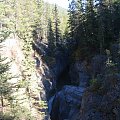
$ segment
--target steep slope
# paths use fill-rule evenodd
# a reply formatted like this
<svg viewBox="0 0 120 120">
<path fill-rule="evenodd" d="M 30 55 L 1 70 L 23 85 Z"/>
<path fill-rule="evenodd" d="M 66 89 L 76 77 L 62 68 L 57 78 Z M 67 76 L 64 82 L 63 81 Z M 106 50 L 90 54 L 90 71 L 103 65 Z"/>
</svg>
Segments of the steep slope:
<svg viewBox="0 0 120 120">
<path fill-rule="evenodd" d="M 32 73 L 31 74 L 31 79 L 32 80 L 28 81 L 30 83 L 27 83 L 27 81 L 23 79 L 23 73 L 22 75 L 23 69 L 24 68 L 23 65 L 24 65 L 23 62 L 25 60 L 23 51 L 22 50 L 20 44 L 21 44 L 18 38 L 17 39 L 13 38 L 7 38 L 3 43 L 4 47 L 1 49 L 1 53 L 2 57 L 7 57 L 7 60 L 4 62 L 11 62 L 10 65 L 10 69 L 9 71 L 13 77 L 13 78 L 7 81 L 13 86 L 12 91 L 13 89 L 13 94 L 12 92 L 11 97 L 13 97 L 13 103 L 16 107 L 13 109 L 16 110 L 17 110 L 16 113 L 14 116 L 14 117 L 18 117 L 18 119 L 26 119 L 30 116 L 32 117 L 29 119 L 33 120 L 33 118 L 36 120 L 41 120 L 45 118 L 43 117 L 48 117 L 47 113 L 47 109 L 46 104 L 47 106 L 45 92 L 44 86 L 41 80 L 43 75 L 43 73 L 39 73 L 38 71 L 40 70 L 35 71 Z M 39 69 L 42 69 L 43 66 L 41 65 Z M 23 113 L 22 110 L 26 112 L 26 113 Z M 17 115 L 17 114 L 21 114 L 22 115 Z M 28 90 L 28 86 L 29 84 L 29 88 Z M 17 106 L 18 106 L 20 107 L 17 108 Z M 18 112 L 17 112 L 18 110 L 20 111 Z M 33 59 L 32 57 L 31 59 Z M 43 107 L 42 105 L 43 103 Z M 22 113 L 19 113 L 20 112 Z M 24 115 L 25 114 L 25 117 Z"/>
</svg>

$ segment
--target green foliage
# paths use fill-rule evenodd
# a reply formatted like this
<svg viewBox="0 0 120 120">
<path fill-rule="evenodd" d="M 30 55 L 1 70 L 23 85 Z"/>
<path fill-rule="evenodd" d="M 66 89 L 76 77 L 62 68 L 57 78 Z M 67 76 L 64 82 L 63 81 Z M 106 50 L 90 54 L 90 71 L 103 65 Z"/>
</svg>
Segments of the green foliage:
<svg viewBox="0 0 120 120">
<path fill-rule="evenodd" d="M 72 1 L 69 8 L 69 20 L 68 20 L 70 31 L 70 39 L 72 39 L 75 43 L 76 41 L 76 46 L 78 47 L 80 46 L 82 52 L 83 50 L 85 51 L 81 53 L 87 53 L 86 56 L 90 54 L 94 54 L 92 55 L 99 54 L 97 53 L 103 54 L 106 48 L 109 49 L 111 44 L 118 40 L 119 36 L 120 28 L 119 16 L 120 12 L 119 13 L 120 6 L 119 2 L 115 1 L 106 1 L 108 0 L 102 1 L 102 0 L 97 3 L 99 4 L 97 4 L 93 2 L 95 0 L 87 0 L 84 4 L 84 1 L 82 0 L 77 0 L 77 2 L 76 2 L 73 0 Z M 85 48 L 87 49 L 83 49 Z"/>
<path fill-rule="evenodd" d="M 4 115 L 0 113 L 0 119 L 3 120 L 14 120 L 14 116 L 13 118 L 10 113 L 5 113 Z"/>
<path fill-rule="evenodd" d="M 39 104 L 40 108 L 48 108 L 46 101 L 40 101 Z"/>
<path fill-rule="evenodd" d="M 22 65 L 20 65 L 20 70 L 22 73 L 22 80 L 18 82 L 20 83 L 15 84 L 15 89 L 19 90 L 19 88 L 25 88 L 27 89 L 26 93 L 28 96 L 29 102 L 31 102 L 31 81 L 34 81 L 33 74 L 31 73 L 35 73 L 35 69 L 33 61 L 31 57 L 32 50 L 31 43 L 35 40 L 40 39 L 38 38 L 43 37 L 44 42 L 48 41 L 52 53 L 54 54 L 56 41 L 59 42 L 60 39 L 61 41 L 61 33 L 63 34 L 66 26 L 67 20 L 66 14 L 67 16 L 66 10 L 57 10 L 57 6 L 51 5 L 47 3 L 44 3 L 43 0 L 38 1 L 34 0 L 29 0 L 31 1 L 25 0 L 2 0 L 4 1 L 0 1 L 0 22 L 2 25 L 0 24 L 0 29 L 4 31 L 0 33 L 0 43 L 9 36 L 10 33 L 12 33 L 13 37 L 18 40 L 20 41 L 20 46 L 22 46 L 22 51 L 23 49 L 25 59 L 23 61 Z M 13 90 L 14 88 L 8 81 L 11 77 L 7 71 L 9 70 L 9 63 L 5 63 L 5 59 L 1 58 L 1 55 L 0 58 L 0 93 L 2 101 L 2 103 L 4 98 L 9 97 L 8 100 L 12 103 L 10 103 L 12 107 L 14 107 L 9 115 L 14 117 L 13 120 L 25 119 L 25 120 L 29 119 L 33 120 L 34 119 L 29 117 L 30 111 L 25 110 L 24 107 L 22 108 L 18 105 L 14 106 L 12 102 L 16 99 L 10 96 L 12 88 Z M 52 59 L 54 58 L 48 56 L 47 60 L 49 64 L 51 64 L 55 63 L 55 59 Z M 59 17 L 60 15 L 60 20 L 62 20 L 62 23 L 59 22 Z M 49 17 L 52 20 L 48 21 Z M 43 107 L 42 103 L 40 106 Z M 62 33 L 61 31 L 62 28 Z"/>
<path fill-rule="evenodd" d="M 92 91 L 93 92 L 104 95 L 105 93 L 106 95 L 107 91 L 111 90 L 113 88 L 117 85 L 118 81 L 118 77 L 119 71 L 117 65 L 118 64 L 115 64 L 112 62 L 109 63 L 108 64 L 107 62 L 106 67 L 104 71 L 104 74 L 101 74 L 97 75 L 97 77 L 93 79 L 90 80 L 90 88 Z"/>
<path fill-rule="evenodd" d="M 98 79 L 93 79 L 91 80 L 90 81 L 90 90 L 95 93 L 101 94 L 105 93 L 104 89 L 103 84 L 100 80 L 99 82 Z"/>
<path fill-rule="evenodd" d="M 97 83 L 97 79 L 91 79 L 90 81 L 90 85 L 95 85 Z"/>
<path fill-rule="evenodd" d="M 20 80 L 17 84 L 18 88 L 26 88 L 28 84 L 28 81 L 24 80 Z"/>
<path fill-rule="evenodd" d="M 49 19 L 48 24 L 48 37 L 47 35 L 48 42 L 48 46 L 50 51 L 49 55 L 50 53 L 52 56 L 55 51 L 55 39 L 53 30 L 52 25 L 52 23 L 51 19 Z"/>
<path fill-rule="evenodd" d="M 15 107 L 10 110 L 12 111 L 9 111 L 3 114 L 0 114 L 0 119 L 5 120 L 23 120 L 21 119 L 28 120 L 35 120 L 35 118 L 31 116 L 31 114 L 29 110 L 28 110 L 23 107 L 16 105 L 17 106 L 13 106 Z"/>
<path fill-rule="evenodd" d="M 6 29 L 5 29 L 1 31 L 0 32 L 0 43 L 6 39 L 10 34 L 10 31 Z"/>
<path fill-rule="evenodd" d="M 61 40 L 60 30 L 59 27 L 60 23 L 59 19 L 57 6 L 55 4 L 54 12 L 54 16 L 53 14 L 54 18 L 54 26 L 55 40 L 55 46 L 59 46 L 57 45 L 60 44 Z"/>
<path fill-rule="evenodd" d="M 3 108 L 4 102 L 4 98 L 8 98 L 7 99 L 10 97 L 12 90 L 11 84 L 7 81 L 10 80 L 12 78 L 9 72 L 8 73 L 9 69 L 9 64 L 10 63 L 6 62 L 6 58 L 3 58 L 0 54 L 0 90 L 1 104 Z M 4 32 L 0 31 L 2 32 L 0 32 L 2 36 L 1 35 L 0 41 L 0 45 L 4 39 L 5 41 L 5 39 L 8 35 L 6 31 Z M 1 46 L 2 48 L 2 45 Z"/>
<path fill-rule="evenodd" d="M 12 116 L 15 118 L 12 120 L 23 120 L 21 119 L 30 120 L 35 120 L 35 118 L 31 116 L 31 114 L 29 110 L 24 108 L 25 107 L 18 106 L 20 105 L 15 105 L 12 109 L 11 113 L 12 111 Z"/>
</svg>

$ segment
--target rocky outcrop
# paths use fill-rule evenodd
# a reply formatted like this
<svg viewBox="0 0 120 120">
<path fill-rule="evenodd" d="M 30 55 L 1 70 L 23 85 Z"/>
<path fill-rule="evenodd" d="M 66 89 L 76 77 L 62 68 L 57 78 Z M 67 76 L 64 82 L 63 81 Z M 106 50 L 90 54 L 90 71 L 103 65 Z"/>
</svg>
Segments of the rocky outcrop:
<svg viewBox="0 0 120 120">
<path fill-rule="evenodd" d="M 70 118 L 70 115 L 71 117 L 73 113 L 77 110 L 79 111 L 81 104 L 82 96 L 85 89 L 81 87 L 68 86 L 64 86 L 62 90 L 55 95 L 52 105 L 52 108 L 50 114 L 51 116 L 51 120 L 62 120 Z"/>
<path fill-rule="evenodd" d="M 84 62 L 76 62 L 75 64 L 71 65 L 69 74 L 71 82 L 71 84 L 76 85 L 83 87 L 87 87 L 89 83 L 90 76 L 88 72 L 88 69 L 86 65 L 86 64 L 85 60 Z"/>
<path fill-rule="evenodd" d="M 44 70 L 45 74 L 42 78 L 42 82 L 44 85 L 45 89 L 47 93 L 47 98 L 49 99 L 49 95 L 48 94 L 51 93 L 51 88 L 52 90 L 52 91 L 56 89 L 57 89 L 57 85 L 59 76 L 61 76 L 61 74 L 64 70 L 68 64 L 69 63 L 68 56 L 67 54 L 66 54 L 62 51 L 58 49 L 56 49 L 56 53 L 55 51 L 54 56 L 51 56 L 47 53 L 49 53 L 49 48 L 42 42 L 36 42 L 34 43 L 33 43 L 32 47 L 34 51 L 36 51 L 41 57 L 42 55 L 42 60 L 44 64 Z M 51 86 L 52 84 L 52 88 Z M 50 90 L 49 88 L 50 86 Z"/>
<path fill-rule="evenodd" d="M 108 65 L 108 59 L 111 59 L 111 55 L 115 55 L 113 50 L 109 56 L 105 55 L 97 55 L 92 58 L 89 62 L 85 61 L 77 61 L 73 64 L 69 64 L 69 62 L 66 62 L 68 59 L 66 55 L 60 51 L 57 51 L 54 57 L 55 61 L 50 66 L 47 62 L 48 68 L 49 68 L 46 72 L 45 76 L 43 77 L 43 81 L 46 92 L 48 97 L 49 111 L 49 112 L 51 116 L 51 120 L 66 120 L 64 119 L 71 120 L 120 120 L 120 89 L 120 76 L 118 73 L 118 69 L 114 65 L 110 63 Z M 56 84 L 63 79 L 62 75 L 65 75 L 61 73 L 69 74 L 68 75 L 69 81 L 71 85 L 65 85 L 65 80 L 62 86 L 64 86 L 59 92 L 54 90 L 55 91 L 51 94 L 54 96 L 50 98 L 52 89 L 58 87 Z M 118 58 L 117 58 L 113 60 L 113 61 L 118 62 Z M 45 79 L 49 79 L 46 83 Z M 48 74 L 49 72 L 48 77 L 47 76 L 47 72 Z M 119 46 L 117 49 L 118 50 Z M 60 77 L 59 81 L 58 80 Z"/>
<path fill-rule="evenodd" d="M 99 88 L 95 90 L 94 87 L 96 86 L 93 86 L 86 91 L 84 95 L 82 100 L 81 109 L 82 113 L 79 119 L 82 120 L 120 120 L 120 100 L 120 75 L 113 75 L 111 76 L 107 76 L 103 81 L 103 82 Z M 108 85 L 109 82 L 109 87 Z"/>
<path fill-rule="evenodd" d="M 34 41 L 36 42 L 32 43 L 32 48 L 35 52 L 36 50 L 38 54 L 41 55 L 46 55 L 48 50 L 48 45 L 44 43 L 39 41 Z"/>
<path fill-rule="evenodd" d="M 105 119 L 106 120 L 114 120 L 114 112 L 108 111 L 110 103 L 111 104 L 112 104 L 109 99 L 113 100 L 107 96 L 105 95 L 108 94 L 110 90 L 111 92 L 114 91 L 114 85 L 116 80 L 118 80 L 118 77 L 108 76 L 107 78 L 107 75 L 113 73 L 115 67 L 109 66 L 106 61 L 108 60 L 107 56 L 103 55 L 97 55 L 91 59 L 91 61 L 88 66 L 86 61 L 80 62 L 82 61 L 76 62 L 77 63 L 71 65 L 69 72 L 71 83 L 78 86 L 79 87 L 71 86 L 65 86 L 60 92 L 56 93 L 53 99 L 52 107 L 51 112 L 51 120 L 62 120 L 66 119 L 71 120 L 97 120 L 97 119 L 101 120 Z M 104 118 L 105 112 L 102 112 L 102 110 L 105 110 L 108 117 Z M 93 76 L 96 81 L 91 81 L 91 80 Z M 104 102 L 105 104 L 109 106 L 107 107 L 103 109 L 102 107 L 106 107 L 105 106 Z M 117 110 L 117 117 L 119 112 Z M 109 86 L 107 85 L 111 85 L 111 87 Z M 115 100 L 114 98 L 113 102 Z M 80 90 L 82 89 L 83 91 Z M 115 91 L 114 94 L 116 93 Z M 104 71 L 105 69 L 105 73 Z M 112 116 L 113 114 L 113 118 Z"/>
<path fill-rule="evenodd" d="M 96 77 L 98 74 L 102 74 L 104 73 L 103 71 L 105 70 L 106 66 L 107 57 L 104 55 L 98 55 L 94 56 L 91 60 L 92 61 L 88 63 L 87 61 L 78 61 L 71 65 L 69 73 L 70 78 L 71 82 L 73 85 L 77 85 L 83 87 L 88 87 L 89 85 L 89 81 L 92 77 Z"/>
</svg>

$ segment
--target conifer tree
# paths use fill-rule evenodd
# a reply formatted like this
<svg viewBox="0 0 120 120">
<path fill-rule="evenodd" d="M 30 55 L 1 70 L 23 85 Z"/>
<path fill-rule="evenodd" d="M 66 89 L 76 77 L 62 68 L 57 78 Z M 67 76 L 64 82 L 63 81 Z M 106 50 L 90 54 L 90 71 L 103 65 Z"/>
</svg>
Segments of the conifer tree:
<svg viewBox="0 0 120 120">
<path fill-rule="evenodd" d="M 55 46 L 57 47 L 61 42 L 61 35 L 59 27 L 60 23 L 59 19 L 57 6 L 55 4 L 54 13 L 54 27 L 55 41 Z"/>
<path fill-rule="evenodd" d="M 53 54 L 55 49 L 55 40 L 54 33 L 52 27 L 52 23 L 51 19 L 49 19 L 48 24 L 48 31 L 47 35 L 49 35 L 47 37 L 48 41 L 48 45 L 50 52 L 51 50 L 50 54 Z"/>
<path fill-rule="evenodd" d="M 77 22 L 76 15 L 77 10 L 76 12 L 76 4 L 75 0 L 72 0 L 69 5 L 68 16 L 69 14 L 69 20 L 68 21 L 70 25 L 69 26 L 71 32 L 70 33 L 71 40 L 72 39 L 76 40 L 75 39 L 75 35 L 77 23 L 76 25 Z"/>
<path fill-rule="evenodd" d="M 9 72 L 9 63 L 7 62 L 6 61 L 7 58 L 3 58 L 2 53 L 0 55 L 0 98 L 1 102 L 0 100 L 2 108 L 2 112 L 4 112 L 4 108 L 3 110 L 4 104 L 4 99 L 5 99 L 9 100 L 11 96 L 12 89 L 11 84 L 7 81 L 10 80 L 12 78 Z M 1 48 L 4 46 L 2 44 L 3 40 L 4 40 L 8 37 L 9 33 L 9 32 L 4 30 L 4 32 L 2 31 L 0 31 L 0 52 L 2 52 Z"/>
</svg>

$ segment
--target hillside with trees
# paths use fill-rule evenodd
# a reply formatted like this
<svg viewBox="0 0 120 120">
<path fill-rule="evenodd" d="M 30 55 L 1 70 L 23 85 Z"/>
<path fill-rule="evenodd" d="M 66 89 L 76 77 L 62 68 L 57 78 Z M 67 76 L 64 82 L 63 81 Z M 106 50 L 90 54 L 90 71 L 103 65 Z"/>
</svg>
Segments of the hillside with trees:
<svg viewBox="0 0 120 120">
<path fill-rule="evenodd" d="M 56 29 L 59 29 L 60 33 L 59 39 L 62 39 L 67 20 L 66 14 L 67 16 L 67 11 L 61 8 L 59 8 L 61 12 L 61 13 L 57 11 L 57 6 L 46 3 L 42 1 L 38 1 L 32 0 L 33 1 L 23 0 L 7 0 L 3 1 L 0 1 L 0 36 L 1 45 L 0 68 L 1 73 L 0 74 L 1 78 L 0 89 L 1 93 L 0 95 L 1 99 L 0 108 L 0 119 L 10 120 L 17 119 L 32 119 L 30 120 L 36 119 L 40 119 L 44 118 L 45 110 L 43 112 L 36 110 L 39 108 L 42 110 L 46 104 L 44 99 L 40 101 L 33 97 L 36 96 L 40 99 L 39 94 L 39 89 L 42 89 L 42 86 L 39 87 L 37 82 L 37 78 L 35 71 L 36 72 L 34 63 L 33 58 L 31 58 L 32 54 L 34 54 L 32 48 L 32 44 L 33 42 L 38 40 L 42 37 L 44 42 L 48 44 L 49 26 L 49 21 L 51 21 L 51 23 L 52 27 L 49 28 L 53 30 L 54 33 Z M 59 15 L 62 22 L 62 23 L 55 23 L 55 13 Z M 54 25 L 58 24 L 57 25 L 59 24 L 59 27 Z M 25 94 L 23 95 L 21 97 L 21 94 Z M 34 105 L 34 104 L 38 104 L 39 105 Z M 39 74 L 40 78 L 41 74 Z M 50 35 L 49 38 L 51 39 Z M 55 40 L 55 38 L 52 39 Z M 36 114 L 38 115 L 33 115 Z"/>
<path fill-rule="evenodd" d="M 120 61 L 120 0 L 68 0 L 69 6 L 67 10 L 56 5 L 47 3 L 42 0 L 2 0 L 0 3 L 0 72 L 0 119 L 3 120 L 120 120 Z"/>
</svg>

